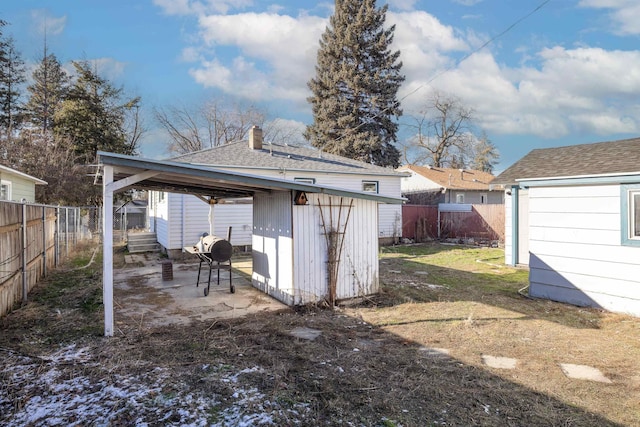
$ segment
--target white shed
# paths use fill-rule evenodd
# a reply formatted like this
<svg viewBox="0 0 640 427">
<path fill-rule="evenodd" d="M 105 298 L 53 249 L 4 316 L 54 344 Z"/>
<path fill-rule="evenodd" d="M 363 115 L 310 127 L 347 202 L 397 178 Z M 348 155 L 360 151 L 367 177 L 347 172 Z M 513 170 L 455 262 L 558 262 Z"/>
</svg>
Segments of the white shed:
<svg viewBox="0 0 640 427">
<path fill-rule="evenodd" d="M 253 285 L 287 304 L 295 305 L 326 300 L 338 300 L 373 294 L 379 291 L 378 242 L 378 203 L 401 204 L 403 199 L 383 196 L 368 192 L 357 192 L 338 188 L 238 173 L 182 163 L 144 159 L 137 157 L 99 152 L 103 179 L 104 211 L 111 212 L 114 192 L 131 188 L 150 189 L 195 195 L 213 200 L 221 200 L 226 198 L 253 197 L 254 205 L 252 223 L 253 268 L 252 281 Z M 105 335 L 113 335 L 112 216 L 103 214 Z"/>
<path fill-rule="evenodd" d="M 534 150 L 498 176 L 493 183 L 505 186 L 506 198 L 505 262 L 513 265 L 520 264 L 529 266 L 529 292 L 531 296 L 640 316 L 640 138 L 618 141 Z"/>
</svg>

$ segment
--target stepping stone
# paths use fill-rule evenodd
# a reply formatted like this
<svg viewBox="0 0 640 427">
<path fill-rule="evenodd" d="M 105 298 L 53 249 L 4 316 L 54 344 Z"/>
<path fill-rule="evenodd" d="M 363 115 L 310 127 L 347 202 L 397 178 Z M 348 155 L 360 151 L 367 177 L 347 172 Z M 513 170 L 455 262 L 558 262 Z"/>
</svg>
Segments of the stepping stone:
<svg viewBox="0 0 640 427">
<path fill-rule="evenodd" d="M 426 356 L 433 357 L 445 357 L 449 356 L 449 351 L 448 349 L 440 348 L 420 347 L 419 350 L 421 352 Z"/>
<path fill-rule="evenodd" d="M 427 275 L 430 274 L 426 271 L 415 271 L 414 274 L 419 275 Z"/>
<path fill-rule="evenodd" d="M 312 341 L 323 333 L 319 330 L 304 327 L 300 327 L 292 330 L 290 334 L 295 337 Z"/>
<path fill-rule="evenodd" d="M 517 359 L 505 357 L 499 357 L 488 355 L 483 355 L 482 360 L 484 364 L 492 368 L 501 369 L 508 369 L 510 370 L 515 368 L 517 363 Z"/>
<path fill-rule="evenodd" d="M 612 381 L 602 374 L 602 373 L 599 369 L 589 366 L 585 365 L 565 364 L 561 363 L 560 366 L 564 374 L 569 378 L 584 380 L 587 380 L 605 383 L 612 383 Z"/>
</svg>

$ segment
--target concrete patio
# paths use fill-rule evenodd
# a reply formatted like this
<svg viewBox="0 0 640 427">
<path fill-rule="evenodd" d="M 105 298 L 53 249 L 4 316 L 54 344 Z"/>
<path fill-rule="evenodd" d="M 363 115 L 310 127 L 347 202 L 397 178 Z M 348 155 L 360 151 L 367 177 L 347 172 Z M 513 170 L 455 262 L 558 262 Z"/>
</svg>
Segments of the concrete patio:
<svg viewBox="0 0 640 427">
<path fill-rule="evenodd" d="M 115 324 L 117 329 L 124 322 L 134 321 L 146 327 L 155 327 L 174 324 L 188 324 L 193 320 L 213 320 L 219 318 L 236 318 L 263 311 L 287 309 L 286 305 L 252 287 L 247 275 L 251 273 L 251 258 L 246 256 L 232 258 L 233 268 L 231 279 L 235 288 L 235 293 L 230 292 L 228 270 L 220 270 L 220 285 L 217 284 L 217 270 L 212 271 L 211 286 L 208 296 L 204 295 L 209 268 L 203 263 L 200 286 L 196 287 L 198 271 L 198 259 L 172 260 L 172 280 L 162 280 L 170 274 L 163 274 L 163 262 L 168 260 L 157 253 L 125 254 L 126 267 L 114 271 Z"/>
</svg>

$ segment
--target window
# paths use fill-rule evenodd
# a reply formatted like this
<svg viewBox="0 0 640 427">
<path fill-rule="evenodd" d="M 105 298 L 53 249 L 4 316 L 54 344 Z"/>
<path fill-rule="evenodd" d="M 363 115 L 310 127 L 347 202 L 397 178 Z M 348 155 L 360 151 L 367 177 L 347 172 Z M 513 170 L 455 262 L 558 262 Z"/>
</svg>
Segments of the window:
<svg viewBox="0 0 640 427">
<path fill-rule="evenodd" d="M 488 202 L 488 198 L 486 193 L 482 193 L 481 195 L 480 193 L 480 203 L 483 204 L 487 204 Z"/>
<path fill-rule="evenodd" d="M 310 184 L 315 184 L 315 178 L 294 178 L 295 183 L 296 182 Z"/>
<path fill-rule="evenodd" d="M 466 202 L 464 202 L 465 196 L 464 198 L 464 193 L 457 193 L 456 196 L 456 203 L 458 204 L 462 204 Z"/>
<path fill-rule="evenodd" d="M 165 200 L 166 194 L 166 193 L 161 191 L 161 192 L 158 193 L 158 202 L 161 203 Z"/>
<path fill-rule="evenodd" d="M 640 184 L 634 184 L 632 185 L 623 185 L 621 193 L 621 214 L 622 222 L 621 226 L 622 238 L 622 244 L 632 246 L 640 246 Z"/>
<path fill-rule="evenodd" d="M 0 181 L 0 200 L 4 200 L 7 201 L 11 200 L 12 195 L 11 192 L 11 183 L 12 182 L 4 180 Z"/>
<path fill-rule="evenodd" d="M 376 181 L 362 181 L 362 191 L 365 192 L 369 192 L 378 193 L 378 182 Z"/>
</svg>

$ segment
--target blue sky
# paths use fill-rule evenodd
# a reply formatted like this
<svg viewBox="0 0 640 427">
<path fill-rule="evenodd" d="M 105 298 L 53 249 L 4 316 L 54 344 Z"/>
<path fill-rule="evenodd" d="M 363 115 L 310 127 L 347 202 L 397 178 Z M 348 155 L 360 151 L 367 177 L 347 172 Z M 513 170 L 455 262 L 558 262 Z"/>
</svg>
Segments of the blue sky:
<svg viewBox="0 0 640 427">
<path fill-rule="evenodd" d="M 497 171 L 503 170 L 532 149 L 634 137 L 640 133 L 640 4 L 635 0 L 446 0 L 437 1 L 391 0 L 386 22 L 396 25 L 395 48 L 400 50 L 406 80 L 399 94 L 405 113 L 401 121 L 406 122 L 421 109 L 432 89 L 459 97 L 474 112 L 476 123 L 497 146 L 502 156 Z M 165 157 L 166 138 L 153 122 L 150 112 L 153 107 L 197 105 L 211 99 L 236 99 L 267 108 L 271 117 L 301 128 L 311 122 L 306 82 L 313 77 L 318 41 L 333 10 L 333 1 L 185 0 L 4 0 L 0 9 L 0 18 L 11 24 L 4 31 L 12 37 L 28 66 L 33 67 L 42 54 L 45 24 L 49 49 L 64 63 L 78 59 L 96 60 L 100 73 L 122 87 L 129 96 L 141 96 L 150 130 L 140 148 L 145 157 Z M 477 49 L 541 5 L 540 9 L 482 49 Z M 410 136 L 404 130 L 400 139 Z"/>
</svg>

